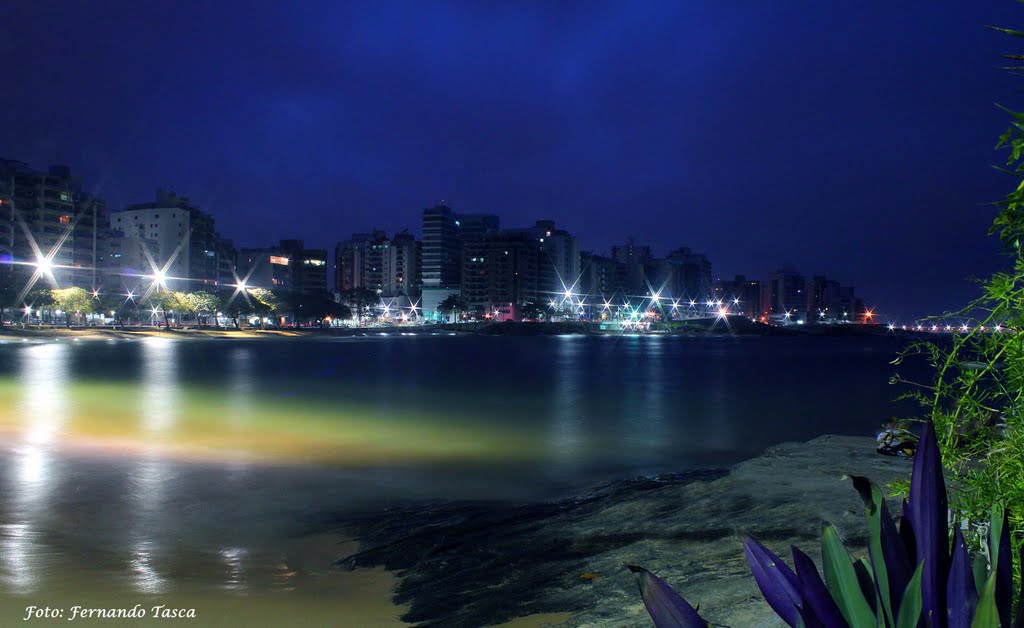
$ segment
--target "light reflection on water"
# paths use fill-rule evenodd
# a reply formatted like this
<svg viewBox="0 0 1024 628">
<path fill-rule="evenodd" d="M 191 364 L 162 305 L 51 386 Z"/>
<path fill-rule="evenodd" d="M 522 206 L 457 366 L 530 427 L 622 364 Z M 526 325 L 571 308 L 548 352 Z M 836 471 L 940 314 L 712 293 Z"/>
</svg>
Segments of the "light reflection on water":
<svg viewBox="0 0 1024 628">
<path fill-rule="evenodd" d="M 179 408 L 179 384 L 177 374 L 179 366 L 176 361 L 176 349 L 179 342 L 166 338 L 152 337 L 142 341 L 144 362 L 143 371 L 143 384 L 140 388 L 140 399 L 139 406 L 143 410 L 145 427 L 154 438 L 161 438 L 175 425 Z"/>
<path fill-rule="evenodd" d="M 68 346 L 59 344 L 42 344 L 23 348 L 20 352 L 19 382 L 23 392 L 17 411 L 29 427 L 13 443 L 13 454 L 7 462 L 13 469 L 11 476 L 16 487 L 12 497 L 11 511 L 14 516 L 8 520 L 0 520 L 0 564 L 3 568 L 0 577 L 16 593 L 30 592 L 36 585 L 40 569 L 33 557 L 46 555 L 41 549 L 43 526 L 48 515 L 47 502 L 57 480 L 53 476 L 54 443 L 67 416 L 68 409 L 65 393 L 68 376 Z"/>
<path fill-rule="evenodd" d="M 155 338 L 137 342 L 6 344 L 0 348 L 0 505 L 0 593 L 29 594 L 64 578 L 106 580 L 138 594 L 175 593 L 187 582 L 213 586 L 235 594 L 306 587 L 337 555 L 303 559 L 287 545 L 326 513 L 422 498 L 542 498 L 614 477 L 726 464 L 777 442 L 829 432 L 866 434 L 887 415 L 886 402 L 894 393 L 886 384 L 892 343 L 861 339 L 818 346 L 761 339 L 701 341 L 662 337 L 452 338 L 447 336 L 342 342 L 187 342 Z M 76 443 L 113 444 L 99 454 L 75 450 Z M 277 458 L 285 466 L 262 465 Z M 235 456 L 240 451 L 264 457 Z"/>
</svg>

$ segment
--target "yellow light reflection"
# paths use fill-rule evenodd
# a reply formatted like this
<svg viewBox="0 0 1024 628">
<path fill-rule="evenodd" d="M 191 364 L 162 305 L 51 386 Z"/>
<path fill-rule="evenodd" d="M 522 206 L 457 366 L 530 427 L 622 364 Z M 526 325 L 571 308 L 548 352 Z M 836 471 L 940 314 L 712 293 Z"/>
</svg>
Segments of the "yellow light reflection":
<svg viewBox="0 0 1024 628">
<path fill-rule="evenodd" d="M 11 456 L 13 489 L 10 510 L 14 515 L 13 521 L 0 525 L 0 580 L 11 590 L 18 593 L 30 593 L 40 586 L 36 575 L 44 571 L 38 563 L 46 554 L 41 542 L 41 526 L 48 510 L 48 502 L 57 479 L 52 476 L 54 445 L 67 418 L 68 408 L 66 393 L 68 382 L 68 345 L 53 343 L 26 347 L 20 351 L 19 415 L 24 427 L 19 438 L 14 439 Z"/>
</svg>

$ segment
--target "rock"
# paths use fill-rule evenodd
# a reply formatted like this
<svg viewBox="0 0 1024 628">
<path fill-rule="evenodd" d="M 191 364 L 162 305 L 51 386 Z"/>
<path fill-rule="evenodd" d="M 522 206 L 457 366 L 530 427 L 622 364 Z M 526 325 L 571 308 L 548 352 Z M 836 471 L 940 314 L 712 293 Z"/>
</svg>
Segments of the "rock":
<svg viewBox="0 0 1024 628">
<path fill-rule="evenodd" d="M 382 565 L 400 575 L 396 601 L 411 608 L 404 620 L 428 626 L 481 626 L 535 613 L 572 612 L 571 626 L 647 626 L 649 621 L 626 563 L 645 566 L 677 588 L 713 623 L 735 626 L 783 626 L 760 596 L 747 567 L 737 531 L 750 532 L 787 561 L 792 543 L 818 559 L 821 522 L 833 522 L 853 552 L 863 552 L 865 529 L 862 504 L 846 475 L 866 475 L 881 485 L 909 476 L 910 461 L 877 455 L 871 438 L 824 436 L 806 443 L 784 443 L 725 472 L 708 472 L 616 483 L 571 500 L 539 504 L 433 502 L 341 521 L 361 538 L 363 550 L 338 562 L 347 568 Z"/>
</svg>

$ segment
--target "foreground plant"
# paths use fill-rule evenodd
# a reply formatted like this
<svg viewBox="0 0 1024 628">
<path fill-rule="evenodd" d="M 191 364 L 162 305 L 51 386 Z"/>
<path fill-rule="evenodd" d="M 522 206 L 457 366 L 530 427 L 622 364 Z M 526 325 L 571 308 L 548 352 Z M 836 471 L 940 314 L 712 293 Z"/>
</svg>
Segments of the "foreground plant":
<svg viewBox="0 0 1024 628">
<path fill-rule="evenodd" d="M 946 489 L 941 458 L 933 425 L 929 421 L 914 460 L 908 500 L 904 500 L 898 526 L 889 512 L 881 489 L 864 477 L 853 477 L 853 484 L 865 503 L 868 534 L 868 558 L 851 558 L 834 527 L 825 523 L 822 534 L 823 580 L 814 562 L 798 548 L 792 546 L 793 568 L 751 536 L 743 537 L 743 550 L 755 580 L 769 606 L 790 626 L 834 628 L 854 627 L 913 628 L 921 625 L 930 628 L 1024 628 L 1024 604 L 1019 604 L 1013 617 L 1013 563 L 1007 512 L 1000 504 L 992 508 L 986 547 L 972 559 L 960 528 L 956 529 L 951 549 Z M 644 604 L 658 628 L 709 626 L 698 611 L 664 581 L 642 567 L 629 566 L 637 578 Z"/>
<path fill-rule="evenodd" d="M 942 317 L 958 320 L 961 332 L 909 344 L 902 358 L 925 358 L 932 374 L 925 382 L 896 376 L 895 383 L 907 386 L 904 397 L 917 401 L 934 424 L 946 467 L 956 479 L 956 489 L 951 496 L 951 504 L 959 517 L 980 524 L 987 516 L 990 505 L 1001 501 L 1011 512 L 1010 525 L 1018 545 L 1024 536 L 1024 397 L 1024 282 L 1024 126 L 1024 112 L 1007 110 L 1011 122 L 995 148 L 1007 151 L 1004 170 L 1014 178 L 1014 189 L 997 205 L 999 209 L 989 233 L 999 238 L 1008 257 L 1005 269 L 980 282 L 981 296 L 962 310 Z M 1023 54 L 1006 54 L 1013 65 L 1005 69 L 1021 76 Z M 975 548 L 984 541 L 968 529 L 967 542 Z M 1015 38 L 1024 38 L 1023 31 L 998 28 L 994 29 Z"/>
</svg>

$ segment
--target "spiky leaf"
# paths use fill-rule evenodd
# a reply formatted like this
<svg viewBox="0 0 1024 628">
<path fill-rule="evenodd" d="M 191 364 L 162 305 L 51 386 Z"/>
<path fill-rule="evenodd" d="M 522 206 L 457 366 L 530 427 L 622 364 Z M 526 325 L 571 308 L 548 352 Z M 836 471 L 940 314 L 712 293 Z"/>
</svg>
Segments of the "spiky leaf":
<svg viewBox="0 0 1024 628">
<path fill-rule="evenodd" d="M 923 565 L 919 565 L 915 571 L 901 597 L 900 610 L 895 623 L 896 628 L 915 628 L 919 621 L 922 609 L 921 577 Z"/>
<path fill-rule="evenodd" d="M 925 431 L 914 457 L 909 500 L 912 527 L 914 532 L 916 551 L 915 565 L 919 565 L 924 561 L 922 580 L 923 615 L 925 623 L 930 623 L 937 628 L 945 626 L 946 607 L 945 602 L 949 554 L 948 513 L 947 498 L 940 453 L 933 424 L 928 420 Z"/>
<path fill-rule="evenodd" d="M 804 552 L 793 546 L 792 551 L 794 565 L 800 585 L 800 591 L 805 604 L 825 628 L 847 628 L 848 626 L 842 614 L 821 578 L 814 563 Z"/>
<path fill-rule="evenodd" d="M 799 609 L 803 604 L 798 588 L 800 584 L 795 573 L 776 555 L 752 537 L 744 535 L 743 550 L 755 580 L 765 599 L 779 617 L 791 626 L 796 626 L 800 620 Z"/>
<path fill-rule="evenodd" d="M 948 623 L 949 628 L 970 628 L 978 596 L 970 559 L 965 540 L 961 531 L 957 529 L 955 533 L 954 548 L 949 577 L 947 584 L 947 596 L 946 600 Z"/>
<path fill-rule="evenodd" d="M 990 554 L 993 558 L 993 571 L 996 577 L 995 598 L 1001 626 L 1009 626 L 1012 614 L 1013 583 L 1012 578 L 1012 555 L 1010 543 L 1010 532 L 1008 516 L 1008 511 L 998 504 L 993 508 L 990 526 Z"/>
<path fill-rule="evenodd" d="M 670 586 L 660 578 L 644 568 L 630 565 L 626 567 L 636 576 L 643 601 L 654 623 L 657 628 L 707 628 L 708 624 L 690 604 Z"/>
<path fill-rule="evenodd" d="M 971 626 L 974 628 L 995 628 L 1000 626 L 999 614 L 995 596 L 996 586 L 996 575 L 994 572 L 988 579 L 980 595 L 978 605 Z"/>
<path fill-rule="evenodd" d="M 823 527 L 822 538 L 822 551 L 826 585 L 847 623 L 851 626 L 875 626 L 875 614 L 865 597 L 850 557 L 833 526 L 827 524 Z"/>
</svg>

